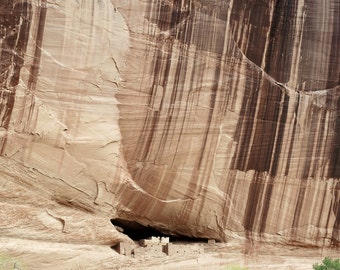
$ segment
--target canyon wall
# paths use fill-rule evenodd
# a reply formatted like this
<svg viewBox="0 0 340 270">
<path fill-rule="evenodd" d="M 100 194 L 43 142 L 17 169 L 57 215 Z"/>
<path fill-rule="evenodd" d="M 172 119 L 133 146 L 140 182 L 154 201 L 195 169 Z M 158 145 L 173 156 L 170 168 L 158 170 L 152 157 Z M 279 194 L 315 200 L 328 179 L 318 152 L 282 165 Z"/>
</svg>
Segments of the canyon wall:
<svg viewBox="0 0 340 270">
<path fill-rule="evenodd" d="M 0 231 L 10 237 L 105 243 L 119 241 L 125 238 L 109 224 L 111 219 L 118 218 L 135 221 L 167 233 L 226 241 L 231 238 L 257 239 L 311 245 L 340 245 L 340 82 L 339 30 L 340 0 L 330 0 L 324 3 L 314 0 L 279 1 L 165 0 L 95 0 L 67 1 L 11 0 L 0 4 L 1 44 L 0 155 L 1 196 Z"/>
</svg>

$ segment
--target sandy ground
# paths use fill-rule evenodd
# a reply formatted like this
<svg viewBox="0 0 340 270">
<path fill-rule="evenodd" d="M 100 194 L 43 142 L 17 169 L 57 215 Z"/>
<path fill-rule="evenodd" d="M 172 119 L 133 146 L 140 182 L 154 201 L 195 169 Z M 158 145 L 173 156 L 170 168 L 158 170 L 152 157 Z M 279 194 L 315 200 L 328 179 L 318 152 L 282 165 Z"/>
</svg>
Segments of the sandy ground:
<svg viewBox="0 0 340 270">
<path fill-rule="evenodd" d="M 120 269 L 161 269 L 168 270 L 183 269 L 208 270 L 225 269 L 223 270 L 233 269 L 232 266 L 247 266 L 248 269 L 278 269 L 283 270 L 287 269 L 302 270 L 312 269 L 313 263 L 320 262 L 326 255 L 335 258 L 340 258 L 340 249 L 312 248 L 262 244 L 257 244 L 245 252 L 243 243 L 217 243 L 213 245 L 204 244 L 204 254 L 199 257 L 192 256 L 184 257 L 163 256 L 157 257 L 146 256 L 139 258 L 132 258 L 121 255 L 107 246 L 83 245 L 75 245 L 64 243 L 45 242 L 29 240 L 6 238 L 0 237 L 0 270 L 15 269 L 29 270 L 34 269 L 55 270 L 60 269 L 81 270 Z"/>
</svg>

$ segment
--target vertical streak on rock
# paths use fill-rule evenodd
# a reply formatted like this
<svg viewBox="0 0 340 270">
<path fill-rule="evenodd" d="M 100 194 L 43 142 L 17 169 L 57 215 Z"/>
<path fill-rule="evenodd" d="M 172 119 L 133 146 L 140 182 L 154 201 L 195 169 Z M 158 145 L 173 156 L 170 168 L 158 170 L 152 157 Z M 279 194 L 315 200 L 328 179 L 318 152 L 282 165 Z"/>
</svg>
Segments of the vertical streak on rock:
<svg viewBox="0 0 340 270">
<path fill-rule="evenodd" d="M 296 104 L 294 104 L 294 109 L 295 107 L 294 114 L 293 126 L 293 130 L 292 132 L 293 136 L 291 136 L 291 138 L 289 142 L 289 149 L 287 158 L 288 160 L 286 167 L 284 171 L 284 175 L 288 175 L 288 174 L 290 170 L 290 166 L 291 162 L 288 161 L 291 160 L 293 155 L 293 151 L 295 135 L 297 132 L 297 116 L 299 112 L 300 97 L 300 93 L 297 93 Z"/>
<path fill-rule="evenodd" d="M 30 73 L 27 86 L 29 91 L 30 91 L 30 95 L 26 95 L 24 103 L 29 105 L 26 113 L 26 108 L 22 111 L 21 118 L 22 123 L 24 123 L 23 127 L 23 131 L 27 133 L 29 126 L 33 123 L 31 122 L 36 120 L 34 116 L 35 106 L 35 99 L 33 93 L 35 89 L 39 73 L 40 63 L 42 48 L 43 37 L 45 25 L 47 11 L 46 0 L 42 0 L 41 5 L 38 9 L 37 16 L 39 16 L 37 22 L 38 20 L 37 30 L 35 40 L 35 49 L 34 54 L 33 63 L 30 69 Z"/>
<path fill-rule="evenodd" d="M 338 60 L 339 58 L 340 43 L 339 38 L 339 15 L 340 5 L 339 1 L 329 1 L 321 2 L 310 0 L 305 0 L 305 13 L 306 17 L 304 21 L 304 28 L 302 42 L 301 64 L 299 70 L 299 88 L 305 91 L 315 91 L 321 89 L 332 88 L 339 84 L 339 77 L 340 65 Z"/>
<path fill-rule="evenodd" d="M 242 105 L 240 121 L 235 136 L 239 141 L 239 148 L 236 152 L 236 159 L 234 159 L 234 168 L 246 171 L 250 169 L 254 169 L 261 172 L 268 171 L 271 175 L 276 174 L 278 158 L 282 144 L 285 121 L 289 99 L 286 96 L 282 102 L 281 99 L 286 94 L 280 95 L 281 90 L 279 86 L 274 86 L 266 82 L 266 78 L 263 75 L 259 83 L 249 88 L 253 93 L 246 95 Z M 240 31 L 234 25 L 233 33 L 240 49 L 244 52 L 246 56 L 258 66 L 265 62 L 264 70 L 275 78 L 280 76 L 285 73 L 281 71 L 288 69 L 286 79 L 288 81 L 290 64 L 285 62 L 289 60 L 289 56 L 281 55 L 285 53 L 282 49 L 289 51 L 292 46 L 291 42 L 282 40 L 292 29 L 289 28 L 290 24 L 285 20 L 287 16 L 294 13 L 294 5 L 287 2 L 276 2 L 273 12 L 270 3 L 260 3 L 252 4 L 247 2 L 237 4 L 233 7 L 235 15 L 232 18 L 232 22 L 236 21 L 235 25 L 242 25 L 249 31 L 247 36 L 243 35 L 244 29 Z M 239 13 L 246 17 L 243 22 L 239 21 Z M 281 109 L 278 104 L 285 104 Z M 275 126 L 275 122 L 280 124 Z M 262 54 L 266 51 L 266 55 Z M 249 109 L 246 108 L 250 105 Z"/>
<path fill-rule="evenodd" d="M 293 42 L 295 31 L 295 26 L 294 19 L 296 15 L 296 6 L 295 1 L 287 0 L 281 1 L 276 1 L 272 19 L 271 29 L 269 35 L 269 44 L 265 58 L 266 58 L 264 70 L 278 81 L 284 83 L 289 81 L 292 57 L 292 53 L 294 46 Z"/>
<path fill-rule="evenodd" d="M 304 201 L 305 203 L 306 189 L 307 185 L 307 181 L 306 179 L 302 179 L 300 182 L 299 188 L 298 192 L 297 203 L 295 207 L 293 218 L 292 227 L 293 237 L 296 237 L 297 231 L 301 217 L 301 213 L 303 206 Z"/>
<path fill-rule="evenodd" d="M 20 70 L 24 63 L 25 52 L 26 52 L 29 35 L 30 24 L 31 16 L 31 5 L 26 2 L 15 4 L 14 9 L 14 14 L 19 14 L 16 16 L 20 17 L 20 29 L 19 29 L 15 48 L 15 52 L 13 60 L 14 62 L 13 74 L 10 85 L 13 87 L 19 84 Z"/>
<path fill-rule="evenodd" d="M 29 37 L 31 17 L 32 17 L 32 7 L 28 2 L 22 1 L 14 5 L 13 1 L 8 1 L 0 4 L 0 19 L 1 35 L 0 39 L 1 43 L 0 56 L 0 81 L 1 85 L 0 102 L 0 126 L 8 130 L 15 99 L 15 87 L 18 85 L 20 76 L 20 71 L 23 65 Z M 0 139 L 0 156 L 3 153 L 7 139 L 6 135 Z"/>
<path fill-rule="evenodd" d="M 30 75 L 28 85 L 29 90 L 34 90 L 36 85 L 38 75 L 39 71 L 41 54 L 42 45 L 43 37 L 47 11 L 46 0 L 42 0 L 41 6 L 39 6 L 39 10 L 38 15 L 39 13 L 38 27 L 36 39 L 36 43 L 34 57 L 33 64 L 31 67 L 30 71 Z"/>
<path fill-rule="evenodd" d="M 264 233 L 266 229 L 266 223 L 268 218 L 271 200 L 273 189 L 274 182 L 272 177 L 268 177 L 267 176 L 265 189 L 263 201 L 263 206 L 261 218 L 259 226 L 259 231 L 260 233 Z"/>
<path fill-rule="evenodd" d="M 197 166 L 198 170 L 192 175 L 189 188 L 186 194 L 189 197 L 194 197 L 196 193 L 201 197 L 199 198 L 206 198 L 207 191 L 207 187 L 211 177 L 209 171 L 212 167 L 215 153 L 210 151 L 209 149 L 215 149 L 217 144 L 217 128 L 220 124 L 223 117 L 223 106 L 223 100 L 225 103 L 229 94 L 229 89 L 226 89 L 222 82 L 224 77 L 225 63 L 224 59 L 227 52 L 227 39 L 224 35 L 223 38 L 216 41 L 216 47 L 210 47 L 210 49 L 217 53 L 216 65 L 214 68 L 213 84 L 210 90 L 209 112 L 205 126 L 200 155 Z M 205 199 L 202 199 L 196 208 L 203 209 L 205 203 Z M 221 26 L 220 32 L 227 34 L 227 29 L 226 24 Z M 217 12 L 212 14 L 212 20 L 216 20 L 221 15 Z M 198 224 L 203 217 L 200 215 L 195 219 Z M 188 209 L 192 209 L 194 201 L 190 201 L 190 205 Z M 211 40 L 215 40 L 212 37 Z M 201 175 L 198 175 L 200 171 Z"/>
<path fill-rule="evenodd" d="M 303 159 L 302 169 L 300 177 L 303 179 L 307 179 L 309 177 L 312 160 L 313 152 L 314 152 L 316 147 L 315 143 L 314 143 L 316 138 L 315 121 L 318 116 L 318 109 L 313 107 L 310 107 L 308 111 L 308 123 L 307 127 L 313 135 L 314 136 L 308 136 L 306 139 L 306 144 L 311 148 L 308 152 L 309 154 L 305 156 L 304 161 Z"/>
<path fill-rule="evenodd" d="M 326 183 L 326 187 L 322 195 L 322 200 L 321 209 L 329 210 L 327 211 L 320 211 L 317 216 L 318 218 L 317 228 L 324 227 L 329 228 L 333 225 L 329 223 L 331 223 L 333 219 L 332 215 L 333 211 L 332 207 L 334 203 L 332 200 L 328 208 L 327 206 L 327 202 L 329 199 L 329 195 L 336 195 L 334 194 L 330 194 L 330 189 L 334 190 L 335 186 L 335 185 L 333 181 L 329 181 L 329 187 Z M 326 239 L 328 240 L 330 234 L 326 232 L 326 236 L 324 239 L 324 244 Z M 334 231 L 334 227 L 331 233 L 333 236 Z M 326 224 L 323 223 L 326 218 Z M 321 235 L 319 231 L 318 236 Z"/>
<path fill-rule="evenodd" d="M 332 32 L 331 47 L 329 55 L 329 58 L 327 62 L 330 66 L 328 69 L 327 83 L 325 88 L 329 89 L 334 87 L 334 85 L 340 85 L 340 65 L 338 61 L 340 58 L 340 17 L 338 13 L 340 9 L 340 1 L 332 1 L 333 6 L 329 6 L 332 13 L 333 25 Z M 328 26 L 327 22 L 326 24 L 326 28 Z"/>
<path fill-rule="evenodd" d="M 264 79 L 261 82 L 255 89 L 259 89 L 251 97 L 245 96 L 240 114 L 241 115 L 239 124 L 237 128 L 235 137 L 239 139 L 239 148 L 236 155 L 235 168 L 241 170 L 245 171 L 254 169 L 259 172 L 269 172 L 271 176 L 276 176 L 278 165 L 278 160 L 281 152 L 287 116 L 289 100 L 289 96 L 282 90 L 280 86 L 274 85 Z"/>
<path fill-rule="evenodd" d="M 335 246 L 339 246 L 340 242 L 339 240 L 340 236 L 340 182 L 338 181 L 335 186 L 334 189 L 334 194 L 333 201 L 334 199 L 333 207 L 333 211 L 335 215 L 335 219 L 336 218 L 333 226 L 332 237 L 332 244 Z"/>
<path fill-rule="evenodd" d="M 247 85 L 252 87 L 246 88 L 246 92 L 243 99 L 240 114 L 240 118 L 236 129 L 235 138 L 237 138 L 239 142 L 233 162 L 233 168 L 243 171 L 247 171 L 247 166 L 248 152 L 250 151 L 252 134 L 255 123 L 256 122 L 252 120 L 256 113 L 256 109 L 258 101 L 259 90 L 261 81 L 261 79 L 254 76 L 254 82 L 247 78 Z M 253 91 L 247 89 L 254 89 L 254 93 Z"/>
<path fill-rule="evenodd" d="M 290 98 L 286 93 L 285 95 L 284 89 L 280 89 L 282 90 L 280 102 L 279 100 L 279 111 L 278 124 L 275 141 L 271 160 L 270 171 L 270 175 L 277 175 L 278 173 L 278 168 L 280 160 L 281 151 L 284 144 L 284 134 L 287 123 L 287 118 L 289 102 Z"/>
<path fill-rule="evenodd" d="M 292 65 L 290 71 L 289 82 L 289 86 L 292 88 L 297 88 L 299 83 L 299 67 L 301 63 L 302 45 L 302 40 L 304 28 L 305 12 L 304 0 L 298 0 L 296 6 L 297 4 L 296 11 L 296 17 L 294 22 L 295 26 L 295 35 L 293 35 L 294 42 L 293 45 L 295 49 L 292 50 Z"/>
<path fill-rule="evenodd" d="M 165 52 L 163 53 L 161 49 L 156 49 L 154 60 L 154 75 L 150 93 L 147 105 L 150 108 L 147 113 L 144 123 L 142 131 L 139 137 L 139 141 L 142 142 L 138 147 L 136 152 L 137 154 L 137 160 L 144 161 L 147 159 L 152 148 L 153 137 L 157 132 L 160 115 L 160 110 L 161 110 L 165 93 L 162 93 L 161 100 L 159 107 L 155 109 L 155 99 L 158 94 L 160 87 L 162 87 L 163 91 L 167 91 L 166 80 L 162 79 L 169 77 L 169 67 L 171 64 L 171 48 L 169 52 Z M 164 62 L 166 66 L 164 68 Z M 172 48 L 172 45 L 169 46 Z"/>
<path fill-rule="evenodd" d="M 340 178 L 340 96 L 337 101 L 336 114 L 333 125 L 334 133 L 333 148 L 332 146 L 330 164 L 329 168 L 328 177 L 333 178 Z"/>
<path fill-rule="evenodd" d="M 244 218 L 243 222 L 247 237 L 251 237 L 251 234 L 254 229 L 255 221 L 257 214 L 259 211 L 258 207 L 260 206 L 259 202 L 261 199 L 263 191 L 263 182 L 261 178 L 260 180 L 259 174 L 256 172 L 254 176 L 255 181 L 251 181 L 249 189 L 247 196 L 247 201 Z"/>
<path fill-rule="evenodd" d="M 271 10 L 273 1 L 264 1 L 235 1 L 232 6 L 231 23 L 232 33 L 239 49 L 255 64 L 262 67 L 262 63 L 265 55 L 264 54 L 268 41 L 268 33 L 270 29 L 271 19 Z"/>
</svg>

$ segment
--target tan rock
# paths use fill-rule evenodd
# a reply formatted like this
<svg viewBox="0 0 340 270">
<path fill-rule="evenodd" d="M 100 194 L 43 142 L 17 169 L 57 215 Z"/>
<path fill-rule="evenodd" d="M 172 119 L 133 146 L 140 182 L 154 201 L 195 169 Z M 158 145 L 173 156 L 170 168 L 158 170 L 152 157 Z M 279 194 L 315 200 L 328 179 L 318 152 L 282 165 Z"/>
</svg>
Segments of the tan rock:
<svg viewBox="0 0 340 270">
<path fill-rule="evenodd" d="M 133 21 L 130 25 L 131 46 L 126 67 L 121 74 L 125 79 L 118 96 L 121 117 L 120 126 L 122 134 L 123 150 L 132 178 L 145 193 L 137 194 L 128 188 L 121 200 L 132 210 L 124 215 L 128 218 L 186 235 L 215 238 L 224 240 L 240 235 L 248 238 L 322 245 L 336 244 L 339 240 L 339 143 L 339 64 L 338 19 L 338 1 L 329 1 L 324 5 L 299 1 L 295 3 L 271 1 L 261 4 L 255 1 L 179 1 L 154 1 L 142 7 L 131 1 L 120 9 L 128 20 L 140 11 L 146 19 L 142 28 Z"/>
<path fill-rule="evenodd" d="M 110 244 L 127 239 L 110 224 L 110 218 L 130 219 L 168 233 L 222 240 L 244 237 L 251 242 L 256 240 L 326 246 L 340 242 L 340 218 L 339 195 L 340 161 L 339 22 L 339 0 L 330 0 L 323 4 L 317 1 L 271 1 L 261 4 L 256 1 L 191 1 L 85 0 L 54 1 L 35 0 L 19 1 L 13 0 L 0 3 L 1 34 L 0 39 L 0 165 L 0 233 L 5 237 L 62 242 Z"/>
</svg>

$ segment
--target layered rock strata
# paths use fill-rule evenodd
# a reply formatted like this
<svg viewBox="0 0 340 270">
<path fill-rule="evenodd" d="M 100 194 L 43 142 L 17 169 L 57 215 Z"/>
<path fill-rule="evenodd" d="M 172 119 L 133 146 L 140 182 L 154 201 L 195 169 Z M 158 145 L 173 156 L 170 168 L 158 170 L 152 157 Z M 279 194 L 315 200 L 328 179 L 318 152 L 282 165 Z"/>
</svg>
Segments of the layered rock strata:
<svg viewBox="0 0 340 270">
<path fill-rule="evenodd" d="M 339 24 L 340 2 L 336 0 L 320 3 L 315 0 L 280 1 L 164 0 L 139 1 L 93 0 L 70 1 L 8 0 L 0 4 L 1 37 L 0 42 L 1 75 L 0 114 L 0 194 L 1 198 L 0 231 L 10 237 L 101 243 L 117 242 L 123 238 L 109 223 L 111 218 L 129 219 L 156 228 L 166 233 L 223 240 L 233 237 L 318 245 L 338 245 L 340 240 L 340 90 Z"/>
</svg>

